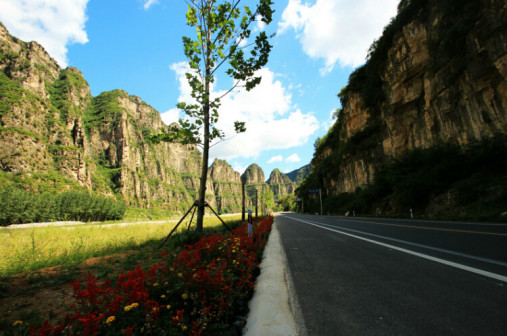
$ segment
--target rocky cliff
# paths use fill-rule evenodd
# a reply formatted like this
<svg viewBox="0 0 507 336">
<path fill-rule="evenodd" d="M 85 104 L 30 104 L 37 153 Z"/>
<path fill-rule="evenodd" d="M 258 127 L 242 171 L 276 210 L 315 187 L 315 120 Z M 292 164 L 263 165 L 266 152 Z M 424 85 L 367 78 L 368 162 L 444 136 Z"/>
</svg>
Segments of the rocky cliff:
<svg viewBox="0 0 507 336">
<path fill-rule="evenodd" d="M 246 194 L 245 203 L 246 208 L 254 209 L 257 196 L 259 211 L 261 211 L 264 196 L 268 190 L 271 191 L 271 190 L 266 182 L 264 173 L 261 167 L 254 163 L 247 167 L 245 171 L 241 176 L 242 181 L 245 185 Z"/>
<path fill-rule="evenodd" d="M 201 154 L 195 147 L 164 143 L 152 144 L 146 139 L 149 133 L 156 132 L 165 127 L 158 112 L 139 98 L 120 90 L 105 92 L 96 97 L 92 97 L 88 85 L 79 70 L 73 68 L 61 69 L 39 44 L 32 42 L 27 43 L 10 36 L 4 26 L 0 24 L 0 178 L 3 185 L 12 184 L 38 192 L 70 189 L 87 190 L 106 195 L 115 196 L 131 206 L 172 210 L 182 210 L 192 203 L 198 187 L 198 178 Z M 216 206 L 213 182 L 208 181 L 208 201 L 212 206 Z"/>
<path fill-rule="evenodd" d="M 62 71 L 38 43 L 33 42 L 25 43 L 9 35 L 4 26 L 0 24 L 0 158 L 1 170 L 15 175 L 18 180 L 44 179 L 50 184 L 56 184 L 60 181 L 51 176 L 56 172 L 64 179 L 68 179 L 77 185 L 86 188 L 92 188 L 91 175 L 88 168 L 89 164 L 85 159 L 86 151 L 84 132 L 84 112 L 92 98 L 85 80 L 77 69 L 69 68 Z M 31 183 L 30 188 L 37 188 L 37 183 Z"/>
<path fill-rule="evenodd" d="M 120 90 L 109 91 L 92 98 L 88 84 L 79 70 L 75 68 L 61 69 L 37 42 L 23 42 L 10 35 L 0 22 L 0 181 L 2 186 L 12 185 L 35 192 L 71 190 L 86 191 L 117 198 L 132 207 L 179 211 L 186 210 L 195 200 L 199 186 L 201 154 L 195 146 L 174 144 L 162 142 L 155 144 L 149 141 L 148 135 L 159 132 L 165 127 L 158 112 L 139 98 Z M 206 199 L 211 206 L 221 213 L 240 212 L 242 196 L 241 176 L 225 161 L 216 159 L 210 167 L 206 190 Z M 258 165 L 253 164 L 243 174 L 247 192 L 246 207 L 253 207 L 256 189 L 261 204 L 274 195 L 293 193 L 293 183 L 277 170 L 272 173 L 269 181 L 271 188 L 266 184 L 264 173 Z"/>
<path fill-rule="evenodd" d="M 320 180 L 329 195 L 351 192 L 373 180 L 377 168 L 388 160 L 418 148 L 427 148 L 446 143 L 452 143 L 463 146 L 472 142 L 507 132 L 507 14 L 505 1 L 497 0 L 442 1 L 402 0 L 399 6 L 398 16 L 385 28 L 383 36 L 372 45 L 367 63 L 358 69 L 350 76 L 348 85 L 340 93 L 342 108 L 337 121 L 318 148 L 312 163 L 314 167 L 332 164 L 329 170 L 320 172 Z"/>
<path fill-rule="evenodd" d="M 280 196 L 294 193 L 295 188 L 296 184 L 286 175 L 282 173 L 279 169 L 274 169 L 271 173 L 267 183 L 269 185 L 273 192 L 275 199 Z"/>
<path fill-rule="evenodd" d="M 226 161 L 215 159 L 209 170 L 209 176 L 212 181 L 216 202 L 217 209 L 223 213 L 233 213 L 241 211 L 242 203 L 242 188 L 241 177 L 239 173 L 233 170 L 233 169 Z"/>
</svg>

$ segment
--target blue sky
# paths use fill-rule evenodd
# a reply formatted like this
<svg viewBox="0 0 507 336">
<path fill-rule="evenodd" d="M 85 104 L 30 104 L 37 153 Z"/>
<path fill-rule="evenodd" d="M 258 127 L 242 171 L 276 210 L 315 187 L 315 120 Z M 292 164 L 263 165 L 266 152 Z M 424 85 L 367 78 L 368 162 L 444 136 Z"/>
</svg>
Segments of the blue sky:
<svg viewBox="0 0 507 336">
<path fill-rule="evenodd" d="M 233 92 L 224 99 L 220 112 L 219 126 L 226 131 L 229 139 L 212 147 L 210 165 L 214 157 L 227 160 L 240 174 L 253 161 L 262 167 L 267 179 L 274 168 L 289 172 L 311 162 L 314 140 L 324 135 L 332 124 L 331 115 L 340 105 L 337 95 L 346 84 L 350 73 L 364 62 L 369 45 L 380 36 L 383 28 L 396 13 L 397 0 L 284 0 L 275 2 L 274 21 L 267 27 L 255 26 L 257 30 L 265 29 L 268 34 L 277 33 L 271 41 L 273 47 L 268 64 L 260 73 L 263 79 L 260 85 L 250 92 Z M 167 123 L 185 116 L 175 108 L 176 102 L 188 99 L 190 92 L 184 78 L 186 60 L 183 53 L 182 36 L 194 37 L 194 31 L 185 25 L 185 13 L 187 6 L 183 0 L 3 0 L 0 3 L 0 20 L 14 36 L 26 41 L 34 40 L 40 43 L 62 67 L 73 66 L 82 71 L 94 96 L 108 90 L 121 89 L 139 97 L 159 111 Z M 247 132 L 239 135 L 231 134 L 232 124 L 235 120 L 246 121 Z M 228 89 L 232 81 L 220 75 L 213 90 L 218 93 Z M 255 8 L 254 0 L 241 1 Z"/>
</svg>

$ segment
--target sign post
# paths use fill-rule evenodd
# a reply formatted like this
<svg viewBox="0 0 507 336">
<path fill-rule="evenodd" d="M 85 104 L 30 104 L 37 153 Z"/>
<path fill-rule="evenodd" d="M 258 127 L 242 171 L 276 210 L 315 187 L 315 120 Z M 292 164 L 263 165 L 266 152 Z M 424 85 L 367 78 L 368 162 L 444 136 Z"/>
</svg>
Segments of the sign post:
<svg viewBox="0 0 507 336">
<path fill-rule="evenodd" d="M 248 212 L 248 236 L 251 237 L 253 232 L 253 225 L 252 210 L 249 209 Z"/>
<path fill-rule="evenodd" d="M 321 189 L 309 189 L 308 194 L 319 194 L 320 200 L 320 207 L 321 211 L 320 214 L 322 215 L 323 212 L 322 197 Z"/>
<path fill-rule="evenodd" d="M 323 209 L 322 200 L 322 196 L 321 189 L 319 189 L 320 203 L 321 210 L 320 214 L 323 215 Z"/>
</svg>

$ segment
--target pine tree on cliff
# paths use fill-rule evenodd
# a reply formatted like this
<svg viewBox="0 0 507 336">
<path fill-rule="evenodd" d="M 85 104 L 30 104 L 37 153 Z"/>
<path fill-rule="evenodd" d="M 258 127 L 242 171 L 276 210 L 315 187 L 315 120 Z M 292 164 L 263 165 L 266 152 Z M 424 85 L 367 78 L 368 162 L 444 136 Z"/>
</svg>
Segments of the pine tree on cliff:
<svg viewBox="0 0 507 336">
<path fill-rule="evenodd" d="M 187 24 L 196 29 L 196 38 L 183 37 L 184 52 L 188 60 L 189 70 L 185 75 L 192 90 L 193 102 L 182 102 L 176 105 L 186 113 L 186 119 L 179 119 L 179 127 L 173 127 L 163 134 L 156 135 L 153 139 L 165 141 L 199 145 L 202 149 L 203 157 L 198 198 L 197 224 L 196 231 L 202 231 L 205 206 L 205 197 L 210 143 L 224 138 L 224 133 L 216 127 L 219 117 L 220 99 L 237 87 L 244 87 L 248 92 L 261 82 L 261 78 L 255 76 L 255 72 L 267 64 L 269 53 L 271 49 L 266 33 L 262 31 L 252 40 L 250 26 L 253 22 L 260 21 L 268 25 L 272 20 L 272 0 L 260 0 L 254 13 L 246 5 L 242 10 L 239 6 L 241 0 L 220 1 L 214 0 L 186 0 L 188 7 L 186 14 Z M 223 67 L 227 62 L 229 66 L 225 73 L 234 79 L 234 85 L 223 95 L 219 97 L 212 97 L 211 85 L 219 71 L 224 71 Z M 233 124 L 237 133 L 246 132 L 245 123 L 237 121 Z M 250 52 L 249 58 L 245 52 Z"/>
</svg>

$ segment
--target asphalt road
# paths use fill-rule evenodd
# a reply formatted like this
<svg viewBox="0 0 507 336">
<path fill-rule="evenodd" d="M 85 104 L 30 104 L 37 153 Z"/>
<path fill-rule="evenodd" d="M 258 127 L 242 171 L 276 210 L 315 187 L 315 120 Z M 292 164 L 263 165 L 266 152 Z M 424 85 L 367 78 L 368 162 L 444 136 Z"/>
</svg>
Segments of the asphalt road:
<svg viewBox="0 0 507 336">
<path fill-rule="evenodd" d="M 288 214 L 282 214 L 275 217 L 297 297 L 308 335 L 507 335 L 507 224 L 481 224 L 362 218 L 315 216 Z"/>
</svg>

